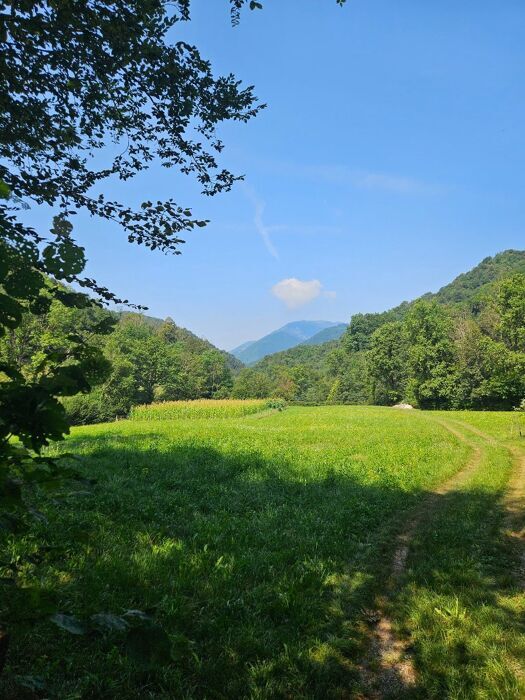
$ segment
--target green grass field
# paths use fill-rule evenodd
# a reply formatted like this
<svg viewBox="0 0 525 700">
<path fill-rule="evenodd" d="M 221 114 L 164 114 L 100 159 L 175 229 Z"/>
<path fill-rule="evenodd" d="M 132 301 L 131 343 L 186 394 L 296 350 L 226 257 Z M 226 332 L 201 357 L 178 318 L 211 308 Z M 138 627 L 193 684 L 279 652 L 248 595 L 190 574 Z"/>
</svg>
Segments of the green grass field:
<svg viewBox="0 0 525 700">
<path fill-rule="evenodd" d="M 35 698 L 363 698 L 368 696 L 361 671 L 374 631 L 371 613 L 383 595 L 398 535 L 417 508 L 423 513 L 410 544 L 406 568 L 387 605 L 397 635 L 408 643 L 416 673 L 416 685 L 401 695 L 428 698 L 525 698 L 525 604 L 519 586 L 518 547 L 506 537 L 505 489 L 525 440 L 515 428 L 514 413 L 428 413 L 371 407 L 292 407 L 280 413 L 263 408 L 248 415 L 228 409 L 218 416 L 183 410 L 161 421 L 155 416 L 75 429 L 63 448 L 80 455 L 83 474 L 98 481 L 91 490 L 67 493 L 46 505 L 47 524 L 42 522 L 28 535 L 3 542 L 10 562 L 21 561 L 16 585 L 3 587 L 0 614 L 13 633 L 8 663 L 0 684 L 1 698 Z M 48 621 L 56 610 L 86 620 L 98 612 L 120 615 L 130 608 L 148 612 L 169 636 L 169 655 L 156 663 L 139 663 L 118 631 L 72 635 Z M 435 508 L 425 511 L 427 495 L 456 474 L 471 460 L 472 469 L 462 485 L 435 497 Z M 13 569 L 6 567 L 1 575 L 8 579 Z M 48 614 L 36 614 L 45 604 Z"/>
</svg>

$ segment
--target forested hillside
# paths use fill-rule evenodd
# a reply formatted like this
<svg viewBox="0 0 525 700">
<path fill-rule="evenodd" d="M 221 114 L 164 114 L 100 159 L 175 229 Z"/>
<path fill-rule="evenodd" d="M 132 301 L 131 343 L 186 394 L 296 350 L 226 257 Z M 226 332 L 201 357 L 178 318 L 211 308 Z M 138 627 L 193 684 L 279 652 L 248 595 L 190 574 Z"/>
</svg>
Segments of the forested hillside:
<svg viewBox="0 0 525 700">
<path fill-rule="evenodd" d="M 308 402 L 361 403 L 392 403 L 402 399 L 423 407 L 513 407 L 525 396 L 525 345 L 525 251 L 510 250 L 486 259 L 470 271 L 461 275 L 440 290 L 381 313 L 355 314 L 340 340 L 311 347 L 301 345 L 291 350 L 267 357 L 249 370 L 242 370 L 234 388 L 239 397 L 264 391 L 284 396 L 289 400 Z"/>
<path fill-rule="evenodd" d="M 211 350 L 219 352 L 224 358 L 227 365 L 234 373 L 239 371 L 243 367 L 243 363 L 232 354 L 223 350 L 220 350 L 207 340 L 199 337 L 186 328 L 176 325 L 174 321 L 168 316 L 165 320 L 143 314 L 140 314 L 140 319 L 157 331 L 167 324 L 171 327 L 170 336 L 171 342 L 177 342 L 186 348 L 186 350 L 195 354 L 200 354 Z M 136 318 L 138 314 L 126 311 L 119 314 L 122 319 Z"/>
<path fill-rule="evenodd" d="M 450 283 L 442 288 L 435 294 L 429 293 L 423 297 L 427 299 L 434 299 L 441 303 L 470 303 L 492 283 L 502 278 L 517 273 L 525 274 L 525 251 L 507 250 L 492 257 L 488 257 L 471 270 L 465 273 L 461 274 Z"/>
<path fill-rule="evenodd" d="M 234 375 L 243 365 L 237 359 L 176 324 L 169 318 L 162 320 L 140 314 L 126 312 L 118 314 L 92 306 L 85 308 L 68 308 L 57 302 L 53 302 L 49 311 L 42 315 L 26 314 L 21 325 L 0 339 L 0 360 L 14 363 L 31 381 L 46 371 L 41 361 L 45 353 L 67 358 L 69 350 L 76 338 L 85 340 L 94 351 L 85 392 L 63 398 L 69 420 L 73 425 L 113 420 L 127 415 L 133 405 L 155 401 L 220 397 L 229 396 L 232 387 Z M 109 334 L 97 331 L 113 326 Z"/>
</svg>

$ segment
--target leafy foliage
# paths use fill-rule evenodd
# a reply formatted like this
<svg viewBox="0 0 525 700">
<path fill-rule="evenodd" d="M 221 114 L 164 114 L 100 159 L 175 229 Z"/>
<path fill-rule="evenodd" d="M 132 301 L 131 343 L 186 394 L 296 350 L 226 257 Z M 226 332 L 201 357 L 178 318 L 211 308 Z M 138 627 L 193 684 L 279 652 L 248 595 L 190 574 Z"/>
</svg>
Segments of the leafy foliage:
<svg viewBox="0 0 525 700">
<path fill-rule="evenodd" d="M 240 362 L 167 319 L 163 321 L 128 312 L 120 315 L 92 306 L 82 309 L 67 308 L 54 299 L 47 313 L 39 316 L 24 313 L 21 325 L 0 342 L 0 360 L 8 362 L 26 378 L 33 378 L 47 353 L 68 355 L 73 343 L 82 339 L 89 348 L 91 366 L 85 365 L 83 369 L 89 378 L 91 391 L 81 391 L 72 395 L 61 394 L 57 408 L 70 424 L 82 424 L 109 421 L 126 416 L 133 405 L 162 401 L 219 397 L 229 395 L 233 380 L 231 366 L 237 367 Z M 109 332 L 103 336 L 101 329 Z"/>
<path fill-rule="evenodd" d="M 59 206 L 63 212 L 62 229 L 68 226 L 67 218 L 79 210 L 120 223 L 131 242 L 177 252 L 181 234 L 207 222 L 193 218 L 190 210 L 172 201 L 144 201 L 136 210 L 94 194 L 92 189 L 111 176 L 126 180 L 146 169 L 153 160 L 195 176 L 208 196 L 229 189 L 237 178 L 232 173 L 219 167 L 216 156 L 224 149 L 215 132 L 217 123 L 230 120 L 247 121 L 261 109 L 251 87 L 243 88 L 233 75 L 215 78 L 209 62 L 202 58 L 197 48 L 181 41 L 169 44 L 167 34 L 181 22 L 189 19 L 189 0 L 177 0 L 168 7 L 163 1 L 113 3 L 94 0 L 79 5 L 72 1 L 57 3 L 43 1 L 32 3 L 2 3 L 0 22 L 2 46 L 2 73 L 6 78 L 3 92 L 2 133 L 10 135 L 0 143 L 0 179 L 6 192 L 11 193 L 10 206 L 1 206 L 2 227 L 9 244 L 27 257 L 30 248 L 39 267 L 48 274 L 66 274 L 109 299 L 113 296 L 88 279 L 79 280 L 83 268 L 78 249 L 67 238 L 67 231 L 58 229 L 41 257 L 35 245 L 41 235 L 19 223 L 13 214 L 25 198 L 42 205 Z M 108 167 L 95 169 L 91 156 L 98 150 L 108 151 L 108 143 L 116 144 Z M 66 258 L 70 263 L 66 272 L 60 266 Z"/>
<path fill-rule="evenodd" d="M 0 24 L 2 95 L 0 154 L 0 334 L 19 328 L 25 312 L 45 314 L 54 299 L 69 307 L 85 308 L 91 301 L 48 280 L 76 282 L 105 301 L 122 301 L 106 288 L 83 276 L 85 252 L 72 238 L 71 216 L 83 210 L 99 218 L 118 222 L 130 241 L 164 251 L 178 252 L 182 233 L 207 223 L 192 216 L 191 210 L 172 201 L 143 201 L 136 210 L 106 198 L 97 188 L 110 176 L 126 181 L 156 161 L 196 177 L 207 196 L 230 189 L 237 177 L 218 166 L 217 155 L 224 149 L 214 130 L 221 121 L 247 121 L 261 109 L 251 87 L 243 88 L 233 75 L 214 77 L 210 63 L 202 58 L 197 48 L 184 42 L 169 43 L 167 34 L 181 22 L 189 19 L 189 0 L 178 0 L 168 5 L 161 1 L 113 3 L 99 0 L 84 3 L 39 1 L 27 3 L 0 2 Z M 57 397 L 88 391 L 96 357 L 83 339 L 72 339 L 66 350 L 44 351 L 32 377 L 21 374 L 10 360 L 2 365 L 3 379 L 0 388 L 0 460 L 7 470 L 21 470 L 30 453 L 15 452 L 9 441 L 17 435 L 25 448 L 37 453 L 52 439 L 60 439 L 67 431 L 64 409 Z M 48 236 L 24 224 L 18 213 L 31 203 L 59 210 Z M 93 156 L 98 150 L 111 157 L 109 166 L 97 169 Z"/>
<path fill-rule="evenodd" d="M 39 456 L 42 448 L 65 435 L 69 429 L 61 398 L 88 391 L 110 371 L 100 351 L 75 331 L 65 337 L 42 339 L 37 350 L 24 347 L 20 334 L 13 340 L 15 330 L 22 332 L 28 312 L 38 317 L 49 312 L 54 301 L 68 308 L 85 309 L 96 302 L 55 282 L 73 282 L 95 293 L 101 301 L 123 301 L 95 281 L 82 276 L 86 260 L 84 249 L 73 240 L 71 218 L 79 211 L 120 224 L 130 242 L 178 254 L 182 233 L 207 224 L 175 201 L 144 201 L 135 209 L 106 198 L 99 188 L 109 176 L 127 180 L 148 168 L 153 161 L 195 176 L 207 196 L 230 189 L 237 177 L 219 166 L 217 158 L 224 146 L 216 134 L 216 126 L 223 121 L 247 121 L 261 110 L 251 87 L 243 88 L 233 75 L 214 77 L 210 63 L 202 58 L 197 48 L 184 42 L 169 43 L 168 33 L 189 18 L 189 0 L 111 3 L 101 0 L 52 2 L 42 0 L 26 3 L 0 2 L 0 75 L 2 82 L 0 132 L 0 336 L 7 338 L 0 373 L 0 494 L 6 506 L 17 507 L 30 474 L 31 484 L 58 477 L 58 464 Z M 48 235 L 22 222 L 20 212 L 31 204 L 48 206 L 59 212 Z M 109 331 L 110 323 L 105 319 L 90 331 L 96 335 Z M 98 151 L 109 157 L 108 167 L 96 167 Z M 206 390 L 212 393 L 220 381 L 214 368 L 214 379 Z"/>
<path fill-rule="evenodd" d="M 86 621 L 79 620 L 76 616 L 59 613 L 52 615 L 50 619 L 59 628 L 75 636 L 83 636 L 89 633 L 100 633 L 104 635 L 119 635 L 124 637 L 124 648 L 125 652 L 139 668 L 148 669 L 168 664 L 172 659 L 170 638 L 164 629 L 156 623 L 151 615 L 139 610 L 129 610 L 122 615 L 118 615 L 107 613 L 95 613 Z"/>
<path fill-rule="evenodd" d="M 224 147 L 215 132 L 216 125 L 227 120 L 247 121 L 260 110 L 251 87 L 243 88 L 233 75 L 216 78 L 196 47 L 181 42 L 167 43 L 167 33 L 181 21 L 189 19 L 189 0 L 113 3 L 102 0 L 51 2 L 40 0 L 36 2 L 0 2 L 0 78 L 1 82 L 0 145 L 0 486 L 1 527 L 17 531 L 30 515 L 39 516 L 35 506 L 39 492 L 55 490 L 76 472 L 40 452 L 49 442 L 63 439 L 69 429 L 63 400 L 87 392 L 110 375 L 109 363 L 93 338 L 109 332 L 116 319 L 88 313 L 104 302 L 123 302 L 105 287 L 83 275 L 86 259 L 84 249 L 73 240 L 71 218 L 79 211 L 120 224 L 130 242 L 178 254 L 182 233 L 207 224 L 175 201 L 144 201 L 135 209 L 107 199 L 98 187 L 110 176 L 126 180 L 146 169 L 153 160 L 195 176 L 207 196 L 230 189 L 237 177 L 219 166 L 216 157 Z M 48 206 L 58 212 L 48 235 L 27 226 L 19 214 L 30 204 Z M 214 356 L 207 359 L 213 379 L 206 390 L 213 393 L 220 382 L 220 363 Z M 60 282 L 74 283 L 95 293 L 99 302 L 64 287 Z M 80 323 L 68 328 L 68 311 L 87 311 Z M 108 167 L 95 167 L 97 150 L 111 157 Z M 2 635 L 2 656 L 8 638 Z M 122 365 L 110 374 L 127 371 Z"/>
</svg>

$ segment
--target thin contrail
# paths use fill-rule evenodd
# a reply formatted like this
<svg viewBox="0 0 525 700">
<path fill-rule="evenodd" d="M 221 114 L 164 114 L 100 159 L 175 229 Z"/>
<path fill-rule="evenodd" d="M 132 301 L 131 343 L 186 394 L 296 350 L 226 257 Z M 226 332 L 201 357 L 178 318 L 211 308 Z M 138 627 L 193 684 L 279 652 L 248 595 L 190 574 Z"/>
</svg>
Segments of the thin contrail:
<svg viewBox="0 0 525 700">
<path fill-rule="evenodd" d="M 243 189 L 246 196 L 254 206 L 255 210 L 253 222 L 264 243 L 267 250 L 275 259 L 279 259 L 279 254 L 272 242 L 270 236 L 270 229 L 264 223 L 262 218 L 265 207 L 265 202 L 259 199 L 252 188 L 245 184 Z"/>
</svg>

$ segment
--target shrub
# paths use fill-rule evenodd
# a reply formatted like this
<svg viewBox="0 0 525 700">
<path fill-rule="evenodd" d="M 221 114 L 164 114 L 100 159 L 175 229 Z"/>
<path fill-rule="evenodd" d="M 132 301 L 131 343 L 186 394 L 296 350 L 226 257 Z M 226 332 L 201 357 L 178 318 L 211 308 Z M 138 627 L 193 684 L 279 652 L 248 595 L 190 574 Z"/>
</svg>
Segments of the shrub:
<svg viewBox="0 0 525 700">
<path fill-rule="evenodd" d="M 271 399 L 266 402 L 266 408 L 275 410 L 282 411 L 286 408 L 287 405 L 285 400 L 280 398 L 274 398 L 276 399 Z"/>
<path fill-rule="evenodd" d="M 72 425 L 85 425 L 112 421 L 120 417 L 126 417 L 129 411 L 129 403 L 123 400 L 118 400 L 110 398 L 99 389 L 95 389 L 87 394 L 79 394 L 69 397 L 65 397 L 61 400 L 65 408 L 68 422 Z"/>
</svg>

